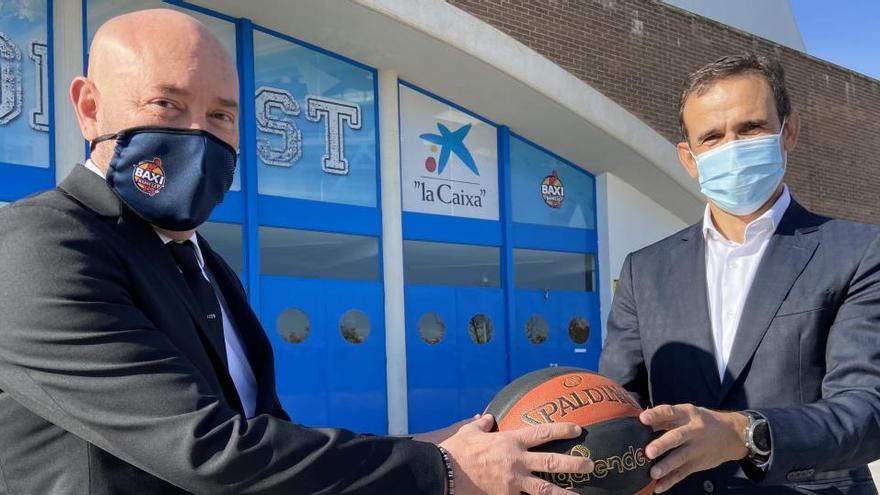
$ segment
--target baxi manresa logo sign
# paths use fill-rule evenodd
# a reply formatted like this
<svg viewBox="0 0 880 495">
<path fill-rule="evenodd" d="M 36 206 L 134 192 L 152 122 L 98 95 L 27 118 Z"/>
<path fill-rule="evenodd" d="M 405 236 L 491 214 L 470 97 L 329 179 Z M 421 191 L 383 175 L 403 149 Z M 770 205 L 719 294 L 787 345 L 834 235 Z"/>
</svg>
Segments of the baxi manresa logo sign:
<svg viewBox="0 0 880 495">
<path fill-rule="evenodd" d="M 546 205 L 552 208 L 556 209 L 560 208 L 565 197 L 565 193 L 564 186 L 556 170 L 553 170 L 550 175 L 544 178 L 541 184 L 541 195 Z"/>
<path fill-rule="evenodd" d="M 405 211 L 494 220 L 498 220 L 497 165 L 497 131 L 493 126 L 401 84 L 400 93 L 401 177 L 402 181 L 403 207 Z"/>
</svg>

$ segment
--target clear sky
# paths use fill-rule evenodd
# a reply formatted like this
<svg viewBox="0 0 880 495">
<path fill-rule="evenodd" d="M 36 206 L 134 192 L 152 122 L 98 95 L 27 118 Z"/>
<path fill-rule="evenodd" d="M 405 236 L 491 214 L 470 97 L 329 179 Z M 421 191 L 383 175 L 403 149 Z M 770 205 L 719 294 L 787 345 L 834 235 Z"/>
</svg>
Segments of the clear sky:
<svg viewBox="0 0 880 495">
<path fill-rule="evenodd" d="M 867 75 L 880 80 L 880 0 L 789 0 L 808 53 L 814 56 Z"/>
</svg>

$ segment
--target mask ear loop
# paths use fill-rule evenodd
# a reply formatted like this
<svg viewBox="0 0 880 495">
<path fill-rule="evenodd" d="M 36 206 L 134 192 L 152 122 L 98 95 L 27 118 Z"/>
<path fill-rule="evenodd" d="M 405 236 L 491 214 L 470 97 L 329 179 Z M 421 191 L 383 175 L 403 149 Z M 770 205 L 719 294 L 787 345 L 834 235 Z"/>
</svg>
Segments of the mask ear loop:
<svg viewBox="0 0 880 495">
<path fill-rule="evenodd" d="M 779 133 L 779 142 L 781 150 L 783 157 L 783 175 L 787 170 L 787 160 L 788 152 L 785 150 L 783 141 L 784 137 L 784 130 L 787 123 L 788 114 L 783 119 L 782 125 L 781 125 Z"/>
<path fill-rule="evenodd" d="M 94 152 L 96 145 L 101 142 L 110 140 L 118 138 L 118 133 L 110 133 L 108 134 L 100 135 L 90 142 L 90 152 Z"/>
<path fill-rule="evenodd" d="M 690 146 L 689 142 L 688 141 L 687 146 L 688 150 L 693 159 L 695 163 L 697 162 L 697 158 Z"/>
</svg>

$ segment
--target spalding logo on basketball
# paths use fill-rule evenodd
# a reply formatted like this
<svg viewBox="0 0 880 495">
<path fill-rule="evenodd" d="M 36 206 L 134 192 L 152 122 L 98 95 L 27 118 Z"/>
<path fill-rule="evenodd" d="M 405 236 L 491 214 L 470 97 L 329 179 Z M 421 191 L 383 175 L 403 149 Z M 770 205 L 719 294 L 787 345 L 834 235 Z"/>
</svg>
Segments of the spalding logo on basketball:
<svg viewBox="0 0 880 495">
<path fill-rule="evenodd" d="M 644 495 L 652 493 L 655 485 L 649 474 L 651 463 L 644 453 L 644 448 L 654 437 L 654 433 L 637 419 L 642 410 L 627 391 L 613 381 L 601 375 L 577 368 L 553 367 L 526 374 L 502 389 L 489 405 L 486 412 L 495 416 L 498 430 L 513 430 L 546 423 L 571 422 L 584 427 L 581 436 L 575 439 L 550 442 L 532 450 L 563 453 L 591 458 L 594 462 L 594 471 L 588 475 L 537 473 L 540 477 L 580 494 L 589 495 L 633 494 Z"/>
<path fill-rule="evenodd" d="M 132 179 L 136 187 L 142 192 L 152 197 L 156 195 L 165 185 L 165 173 L 161 165 L 161 159 L 157 157 L 150 161 L 141 161 L 134 169 Z"/>
</svg>

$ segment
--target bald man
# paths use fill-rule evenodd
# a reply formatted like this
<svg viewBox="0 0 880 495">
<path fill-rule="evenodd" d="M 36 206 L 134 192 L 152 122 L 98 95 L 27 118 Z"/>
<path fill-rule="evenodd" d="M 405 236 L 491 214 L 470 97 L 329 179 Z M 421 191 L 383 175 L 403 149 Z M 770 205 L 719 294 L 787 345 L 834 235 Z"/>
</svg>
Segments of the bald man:
<svg viewBox="0 0 880 495">
<path fill-rule="evenodd" d="M 91 48 L 88 77 L 76 77 L 69 90 L 83 137 L 92 144 L 91 160 L 77 166 L 57 189 L 19 202 L 0 211 L 0 459 L 0 494 L 337 494 L 380 494 L 569 493 L 530 474 L 534 471 L 589 473 L 593 464 L 583 458 L 527 452 L 528 448 L 548 440 L 577 437 L 580 428 L 562 423 L 512 433 L 487 433 L 494 421 L 488 416 L 413 440 L 366 436 L 339 429 L 312 429 L 291 423 L 275 395 L 272 350 L 235 274 L 196 232 L 231 185 L 238 144 L 238 85 L 234 63 L 216 39 L 196 20 L 171 10 L 149 10 L 117 17 L 98 29 Z"/>
</svg>

